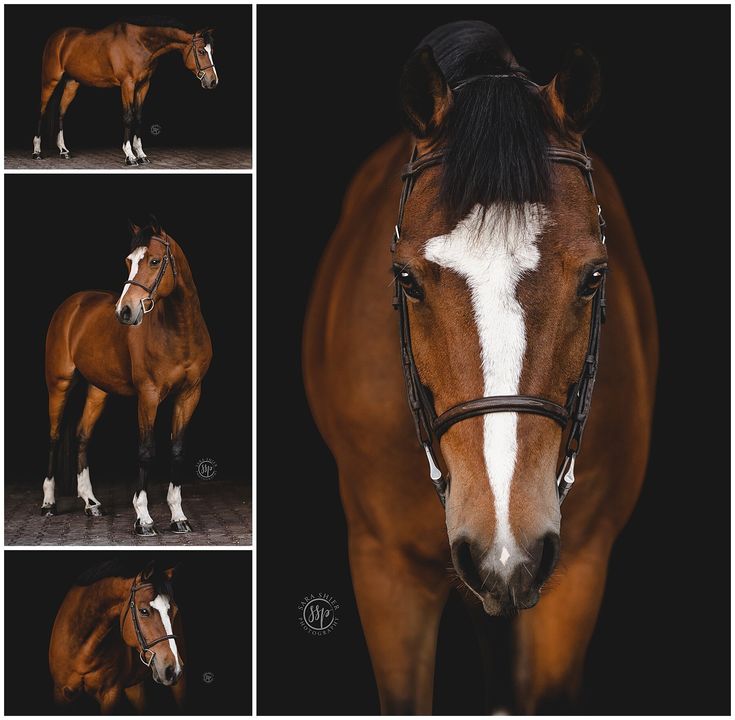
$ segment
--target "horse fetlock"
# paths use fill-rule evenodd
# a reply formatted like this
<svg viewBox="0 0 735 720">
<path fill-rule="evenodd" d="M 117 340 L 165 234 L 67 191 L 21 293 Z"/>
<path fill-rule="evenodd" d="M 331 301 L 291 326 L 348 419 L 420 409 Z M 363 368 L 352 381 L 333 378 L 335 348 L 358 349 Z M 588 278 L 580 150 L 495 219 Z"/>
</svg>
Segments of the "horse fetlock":
<svg viewBox="0 0 735 720">
<path fill-rule="evenodd" d="M 85 506 L 84 511 L 87 516 L 98 517 L 102 517 L 101 505 L 100 501 L 96 498 L 93 491 L 88 467 L 84 467 L 77 475 L 77 479 L 78 497 L 85 501 Z"/>
</svg>

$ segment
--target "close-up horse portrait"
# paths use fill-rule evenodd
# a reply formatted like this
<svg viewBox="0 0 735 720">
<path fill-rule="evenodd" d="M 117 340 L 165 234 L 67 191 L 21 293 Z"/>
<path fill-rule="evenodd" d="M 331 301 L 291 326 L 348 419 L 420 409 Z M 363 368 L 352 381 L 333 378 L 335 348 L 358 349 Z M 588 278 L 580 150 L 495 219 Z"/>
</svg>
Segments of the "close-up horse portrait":
<svg viewBox="0 0 735 720">
<path fill-rule="evenodd" d="M 171 552 L 99 551 L 25 552 L 10 552 L 5 565 L 6 587 L 24 586 L 25 592 L 9 594 L 5 606 L 8 661 L 23 647 L 23 673 L 10 668 L 6 674 L 5 711 L 13 715 L 211 715 L 214 706 L 218 714 L 245 715 L 250 714 L 250 653 L 241 652 L 243 646 L 249 647 L 251 630 L 249 578 L 251 558 L 250 552 L 175 551 Z M 223 580 L 236 575 L 242 592 L 223 592 Z M 16 620 L 22 614 L 33 615 L 32 628 Z"/>
<path fill-rule="evenodd" d="M 248 167 L 249 159 L 249 121 L 250 63 L 242 43 L 250 40 L 250 7 L 208 6 L 211 11 L 182 8 L 181 17 L 170 17 L 170 10 L 158 13 L 156 7 L 134 6 L 121 7 L 52 6 L 40 24 L 34 21 L 30 37 L 24 32 L 22 44 L 11 52 L 22 61 L 5 77 L 9 84 L 19 89 L 20 94 L 13 92 L 13 115 L 7 129 L 6 145 L 14 148 L 20 140 L 15 134 L 28 113 L 14 110 L 34 89 L 35 121 L 26 136 L 27 155 L 21 166 L 39 169 L 65 169 L 124 166 L 199 167 Z M 8 10 L 13 28 L 24 24 L 29 5 Z M 113 130 L 117 129 L 117 161 L 111 166 Z M 17 43 L 15 30 L 6 31 L 6 46 Z M 117 110 L 114 116 L 107 110 L 113 95 L 117 95 Z M 15 152 L 6 155 L 6 167 L 15 167 Z M 229 155 L 222 149 L 229 144 Z"/>
<path fill-rule="evenodd" d="M 198 206 L 180 206 L 180 193 L 188 191 L 191 181 L 183 175 L 165 183 L 135 181 L 136 189 L 120 176 L 106 179 L 107 199 L 100 194 L 98 209 L 68 218 L 68 232 L 59 238 L 60 245 L 36 258 L 37 277 L 55 276 L 29 309 L 34 334 L 46 341 L 32 344 L 39 357 L 10 372 L 14 384 L 25 373 L 39 392 L 45 378 L 45 398 L 35 391 L 37 419 L 46 416 L 46 467 L 39 465 L 32 522 L 24 499 L 6 514 L 6 542 L 20 544 L 27 533 L 49 533 L 47 540 L 69 543 L 85 529 L 93 543 L 128 542 L 133 535 L 141 542 L 172 542 L 191 534 L 197 544 L 248 544 L 249 510 L 245 488 L 249 482 L 242 440 L 246 427 L 230 422 L 229 403 L 247 404 L 247 392 L 231 388 L 234 375 L 244 371 L 231 348 L 243 346 L 235 330 L 242 308 L 228 313 L 228 273 L 247 264 L 249 229 L 231 225 L 243 207 L 228 209 L 223 202 L 214 220 Z M 60 207 L 79 193 L 96 194 L 87 178 L 58 191 Z M 12 429 L 10 446 L 19 447 L 38 435 L 40 423 Z M 133 193 L 131 204 L 144 210 L 129 216 L 113 209 L 116 192 Z M 48 230 L 41 218 L 25 222 L 25 231 L 38 239 Z M 6 494 L 20 490 L 13 483 L 28 481 L 18 474 L 6 483 Z M 88 289 L 115 283 L 116 290 Z M 231 247 L 216 249 L 228 235 Z M 241 183 L 243 194 L 249 192 L 249 178 Z M 210 176 L 209 186 L 218 187 L 217 176 Z M 40 460 L 45 452 L 40 446 L 35 454 Z M 18 537 L 8 525 L 17 522 Z M 220 257 L 227 257 L 230 265 L 222 266 Z"/>
<path fill-rule="evenodd" d="M 335 154 L 353 145 L 349 161 L 325 160 L 320 172 L 339 175 L 303 201 L 321 209 L 309 213 L 308 231 L 279 223 L 279 235 L 311 246 L 289 262 L 301 271 L 296 284 L 269 253 L 259 256 L 260 274 L 278 272 L 278 287 L 300 289 L 281 304 L 269 281 L 259 328 L 279 317 L 279 344 L 286 314 L 302 307 L 301 362 L 285 370 L 265 359 L 291 355 L 260 336 L 261 362 L 274 379 L 260 408 L 261 434 L 275 408 L 293 408 L 296 382 L 281 392 L 283 374 L 300 371 L 308 412 L 300 426 L 290 416 L 289 435 L 303 438 L 296 465 L 309 469 L 308 495 L 290 498 L 301 516 L 334 530 L 323 548 L 313 536 L 309 554 L 316 559 L 286 581 L 297 601 L 314 587 L 340 598 L 343 617 L 331 637 L 352 632 L 355 662 L 370 665 L 374 695 L 359 695 L 354 677 L 340 681 L 345 703 L 311 700 L 298 709 L 272 695 L 267 667 L 259 666 L 261 713 L 443 714 L 462 711 L 523 714 L 616 713 L 621 704 L 598 674 L 600 647 L 622 664 L 629 655 L 667 652 L 641 632 L 633 645 L 614 632 L 626 623 L 625 603 L 638 602 L 654 614 L 670 577 L 658 569 L 674 548 L 658 549 L 659 537 L 677 532 L 655 504 L 636 509 L 649 482 L 657 498 L 684 461 L 666 469 L 662 442 L 673 430 L 657 404 L 670 407 L 669 375 L 659 378 L 661 360 L 678 339 L 659 335 L 661 317 L 670 319 L 669 295 L 651 282 L 661 276 L 664 235 L 652 229 L 640 204 L 651 202 L 629 173 L 654 172 L 644 153 L 618 156 L 640 127 L 620 121 L 640 98 L 620 80 L 628 66 L 604 28 L 606 13 L 588 8 L 578 22 L 566 28 L 572 7 L 531 29 L 510 9 L 462 15 L 437 8 L 419 22 L 404 14 L 389 35 L 403 50 L 380 60 L 370 32 L 387 19 L 381 10 L 360 21 L 360 39 L 351 38 L 352 65 L 330 77 L 330 88 L 351 86 L 332 126 L 300 129 L 317 148 L 327 141 Z M 278 554 L 282 541 L 267 530 L 271 521 L 292 540 L 308 532 L 283 506 L 261 518 L 261 581 L 273 592 L 268 553 Z M 330 647 L 301 643 L 293 661 L 331 667 Z M 620 571 L 613 564 L 634 514 L 642 523 Z M 260 146 L 264 166 L 285 167 L 268 133 Z M 463 661 L 479 676 L 477 705 L 464 690 Z M 268 48 L 269 9 L 259 9 L 260 47 Z M 663 698 L 659 706 L 630 704 L 629 713 L 674 711 Z M 260 217 L 272 218 L 271 193 L 259 193 Z M 271 457 L 273 438 L 259 434 L 260 457 Z M 267 466 L 260 462 L 259 487 L 269 486 Z M 469 634 L 466 642 L 446 627 L 449 621 Z M 341 547 L 339 571 L 327 559 Z M 273 56 L 266 51 L 260 62 L 272 71 Z M 320 436 L 333 459 L 321 459 Z M 290 211 L 303 224 L 304 212 L 298 205 Z M 266 488 L 262 508 L 274 502 Z M 708 707 L 723 707 L 720 693 Z"/>
</svg>

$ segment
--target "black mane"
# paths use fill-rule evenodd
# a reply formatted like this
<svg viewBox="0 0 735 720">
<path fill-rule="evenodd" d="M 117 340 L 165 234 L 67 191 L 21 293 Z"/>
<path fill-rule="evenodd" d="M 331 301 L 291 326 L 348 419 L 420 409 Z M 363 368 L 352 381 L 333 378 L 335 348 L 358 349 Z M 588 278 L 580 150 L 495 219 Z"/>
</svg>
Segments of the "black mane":
<svg viewBox="0 0 735 720">
<path fill-rule="evenodd" d="M 88 586 L 107 578 L 120 578 L 131 579 L 144 569 L 139 559 L 124 556 L 102 562 L 82 572 L 76 579 L 74 584 L 78 586 Z M 153 584 L 157 594 L 164 594 L 171 598 L 173 594 L 172 584 L 163 576 L 160 568 L 156 564 L 152 577 L 147 581 Z"/>
<path fill-rule="evenodd" d="M 148 224 L 148 226 L 141 228 L 138 233 L 131 238 L 131 242 L 130 249 L 131 251 L 138 247 L 149 247 L 151 238 L 156 232 L 152 226 Z"/>
<path fill-rule="evenodd" d="M 130 24 L 145 27 L 169 27 L 179 29 L 190 32 L 184 23 L 174 18 L 169 17 L 152 15 L 153 16 L 145 16 L 130 18 L 124 18 L 120 21 Z"/>
<path fill-rule="evenodd" d="M 448 153 L 442 166 L 440 199 L 451 212 L 463 217 L 477 204 L 486 209 L 494 203 L 509 209 L 518 209 L 526 202 L 542 202 L 548 198 L 550 187 L 550 172 L 546 152 L 548 141 L 545 131 L 550 121 L 545 102 L 536 89 L 516 71 L 511 78 L 491 78 L 476 80 L 456 90 L 453 105 L 443 129 Z M 454 88 L 464 80 L 486 74 L 508 74 L 515 58 L 495 27 L 479 21 L 460 21 L 441 26 L 425 37 L 420 46 L 429 46 L 450 87 Z"/>
</svg>

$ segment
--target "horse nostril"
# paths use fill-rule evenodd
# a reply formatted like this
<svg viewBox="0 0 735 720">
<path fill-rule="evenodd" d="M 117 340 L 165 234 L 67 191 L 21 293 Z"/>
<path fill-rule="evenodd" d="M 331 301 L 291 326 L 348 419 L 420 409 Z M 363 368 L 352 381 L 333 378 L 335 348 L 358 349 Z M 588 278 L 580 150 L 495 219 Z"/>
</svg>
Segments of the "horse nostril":
<svg viewBox="0 0 735 720">
<path fill-rule="evenodd" d="M 175 670 L 173 666 L 171 665 L 170 665 L 166 667 L 165 672 L 165 677 L 167 681 L 169 681 L 173 680 L 175 674 Z"/>
<path fill-rule="evenodd" d="M 126 305 L 122 309 L 120 313 L 120 317 L 124 322 L 128 322 L 131 318 L 131 311 L 130 307 Z"/>
<path fill-rule="evenodd" d="M 465 541 L 460 541 L 453 546 L 454 563 L 457 570 L 463 581 L 471 588 L 477 591 L 480 591 L 481 580 L 472 553 L 470 544 Z"/>
<path fill-rule="evenodd" d="M 547 533 L 542 540 L 542 549 L 541 556 L 534 581 L 534 587 L 539 588 L 546 582 L 553 572 L 559 557 L 560 540 L 558 534 L 554 533 Z"/>
</svg>

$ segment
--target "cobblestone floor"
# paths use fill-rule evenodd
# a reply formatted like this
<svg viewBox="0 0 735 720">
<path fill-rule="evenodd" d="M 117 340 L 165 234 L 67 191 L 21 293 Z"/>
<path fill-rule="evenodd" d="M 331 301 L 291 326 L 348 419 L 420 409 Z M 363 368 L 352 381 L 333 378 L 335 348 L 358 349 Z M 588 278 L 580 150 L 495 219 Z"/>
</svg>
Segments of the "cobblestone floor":
<svg viewBox="0 0 735 720">
<path fill-rule="evenodd" d="M 167 485 L 156 483 L 149 489 L 149 510 L 160 534 L 151 538 L 140 538 L 131 533 L 135 517 L 131 501 L 134 490 L 133 484 L 106 484 L 95 480 L 94 490 L 106 514 L 100 518 L 87 517 L 83 512 L 83 502 L 77 498 L 57 498 L 58 515 L 50 518 L 40 516 L 42 493 L 40 485 L 32 488 L 30 484 L 5 486 L 5 545 L 117 545 L 140 546 L 167 545 L 173 546 L 236 545 L 246 546 L 252 544 L 251 489 L 222 480 L 215 480 L 183 486 L 183 508 L 193 528 L 193 533 L 181 535 L 169 532 L 170 513 L 165 497 Z"/>
<path fill-rule="evenodd" d="M 252 165 L 252 154 L 249 148 L 188 148 L 153 148 L 148 151 L 151 163 L 147 165 L 125 167 L 122 151 L 118 148 L 100 149 L 85 149 L 72 153 L 68 160 L 53 156 L 39 160 L 32 160 L 30 150 L 5 150 L 5 169 L 61 170 L 66 171 L 82 169 L 123 169 L 130 172 L 143 172 L 159 169 L 250 169 Z"/>
</svg>

